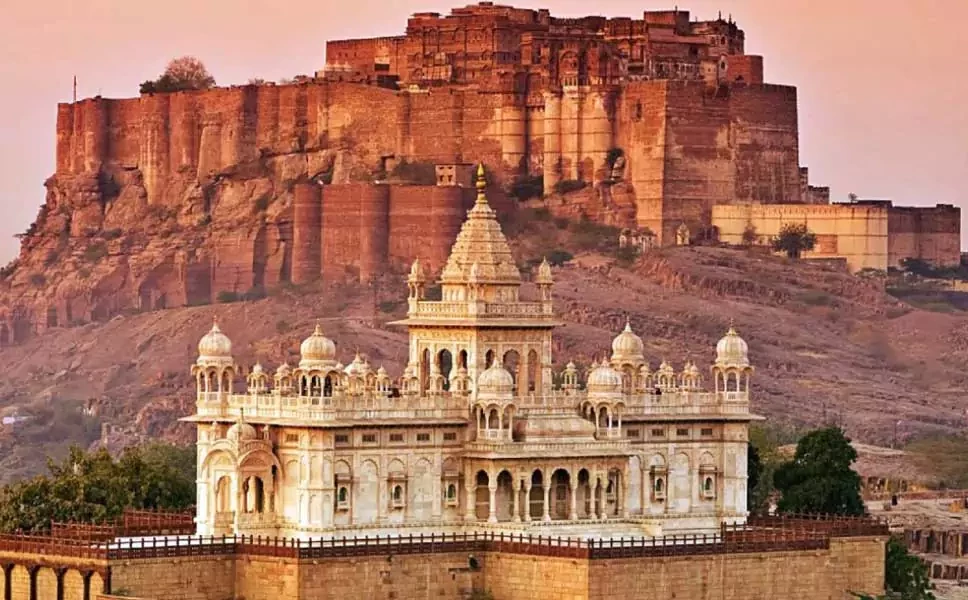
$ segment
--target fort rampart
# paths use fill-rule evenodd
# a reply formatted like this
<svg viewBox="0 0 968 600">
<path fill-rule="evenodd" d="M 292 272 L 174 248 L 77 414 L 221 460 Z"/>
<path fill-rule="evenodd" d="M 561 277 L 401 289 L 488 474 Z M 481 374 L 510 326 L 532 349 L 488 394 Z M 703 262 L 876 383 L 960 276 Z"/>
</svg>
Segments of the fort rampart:
<svg viewBox="0 0 968 600">
<path fill-rule="evenodd" d="M 743 235 L 754 238 L 754 243 L 767 244 L 787 223 L 802 223 L 817 236 L 815 248 L 804 255 L 808 258 L 844 257 L 853 272 L 867 268 L 881 270 L 899 267 L 904 258 L 917 258 L 939 267 L 959 265 L 960 261 L 960 209 L 947 204 L 934 207 L 894 207 L 888 202 L 837 204 L 771 204 L 718 205 L 712 208 L 712 225 L 716 228 L 721 241 L 737 245 L 750 242 Z"/>
<path fill-rule="evenodd" d="M 243 537 L 213 538 L 131 538 L 105 542 L 19 536 L 0 536 L 0 588 L 10 600 L 45 598 L 89 600 L 104 592 L 155 600 L 195 600 L 375 597 L 413 598 L 456 597 L 474 590 L 489 590 L 496 599 L 616 599 L 637 597 L 644 585 L 684 599 L 722 598 L 741 599 L 774 597 L 778 592 L 787 599 L 850 598 L 849 591 L 880 592 L 883 586 L 883 548 L 887 533 L 886 525 L 875 521 L 766 518 L 753 525 L 725 527 L 718 535 L 584 540 L 499 532 L 456 533 L 305 541 Z"/>
</svg>

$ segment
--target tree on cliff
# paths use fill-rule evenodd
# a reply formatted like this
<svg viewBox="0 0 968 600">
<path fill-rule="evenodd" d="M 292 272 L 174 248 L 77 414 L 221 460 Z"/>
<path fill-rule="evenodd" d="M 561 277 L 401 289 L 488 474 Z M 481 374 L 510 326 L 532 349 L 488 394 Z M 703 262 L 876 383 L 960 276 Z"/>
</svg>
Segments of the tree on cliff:
<svg viewBox="0 0 968 600">
<path fill-rule="evenodd" d="M 850 466 L 857 459 L 857 454 L 842 430 L 835 426 L 810 432 L 798 441 L 795 457 L 777 469 L 774 478 L 775 487 L 782 495 L 777 507 L 779 512 L 846 515 L 862 515 L 866 511 L 860 495 L 861 479 Z"/>
<path fill-rule="evenodd" d="M 125 508 L 180 510 L 192 506 L 195 498 L 195 447 L 184 448 L 157 443 L 128 449 L 116 460 L 105 450 L 87 452 L 74 446 L 60 464 L 48 458 L 48 474 L 0 487 L 0 532 L 22 531 L 37 532 L 48 530 L 52 521 L 104 522 L 119 517 Z"/>
<path fill-rule="evenodd" d="M 197 58 L 190 56 L 184 56 L 171 60 L 168 64 L 164 72 L 158 79 L 145 81 L 140 88 L 141 93 L 161 93 L 188 90 L 198 90 L 212 88 L 215 84 L 215 80 L 207 70 L 204 64 Z"/>
<path fill-rule="evenodd" d="M 773 239 L 771 244 L 774 251 L 786 253 L 789 258 L 798 259 L 804 251 L 810 251 L 815 247 L 816 241 L 816 235 L 808 230 L 806 224 L 800 223 L 787 223 L 782 226 L 778 235 Z"/>
</svg>

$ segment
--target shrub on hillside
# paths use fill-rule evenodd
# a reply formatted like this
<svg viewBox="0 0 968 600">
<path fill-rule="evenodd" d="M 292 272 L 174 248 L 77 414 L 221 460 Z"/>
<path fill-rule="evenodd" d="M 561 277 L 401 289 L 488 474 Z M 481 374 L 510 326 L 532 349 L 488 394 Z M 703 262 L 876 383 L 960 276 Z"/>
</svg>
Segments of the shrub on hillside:
<svg viewBox="0 0 968 600">
<path fill-rule="evenodd" d="M 544 193 L 543 184 L 543 175 L 523 175 L 515 178 L 509 187 L 508 195 L 513 198 L 522 201 L 532 198 L 538 198 L 542 197 Z"/>
<path fill-rule="evenodd" d="M 587 184 L 583 181 L 570 179 L 565 179 L 557 182 L 554 187 L 554 192 L 561 195 L 581 190 L 585 188 Z"/>
</svg>

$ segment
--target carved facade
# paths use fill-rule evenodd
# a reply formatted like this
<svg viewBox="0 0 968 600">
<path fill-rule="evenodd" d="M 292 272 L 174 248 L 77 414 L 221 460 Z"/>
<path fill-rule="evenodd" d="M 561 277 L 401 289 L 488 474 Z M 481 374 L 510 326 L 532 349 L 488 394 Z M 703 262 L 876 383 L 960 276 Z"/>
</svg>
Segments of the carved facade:
<svg viewBox="0 0 968 600">
<path fill-rule="evenodd" d="M 199 343 L 199 356 L 192 370 L 197 382 L 197 412 L 186 420 L 198 423 L 198 533 L 308 536 L 348 529 L 412 526 L 488 526 L 562 528 L 596 534 L 608 530 L 655 535 L 672 532 L 713 532 L 724 522 L 743 522 L 746 516 L 747 452 L 751 373 L 746 343 L 731 329 L 719 343 L 711 370 L 712 391 L 703 391 L 701 369 L 690 363 L 678 372 L 665 361 L 653 372 L 643 353 L 643 342 L 628 325 L 613 341 L 611 357 L 596 363 L 583 375 L 573 362 L 556 374 L 552 359 L 552 332 L 557 325 L 551 300 L 552 273 L 547 261 L 537 271 L 538 302 L 520 299 L 521 276 L 493 211 L 486 201 L 482 170 L 478 178 L 479 194 L 455 242 L 441 277 L 441 301 L 424 298 L 425 275 L 417 260 L 408 276 L 409 306 L 407 319 L 397 323 L 410 332 L 409 362 L 401 377 L 394 379 L 358 354 L 345 367 L 337 359 L 336 345 L 317 328 L 302 344 L 299 365 L 281 365 L 272 376 L 258 364 L 246 378 L 245 390 L 236 390 L 238 373 L 229 339 L 215 326 Z"/>
</svg>

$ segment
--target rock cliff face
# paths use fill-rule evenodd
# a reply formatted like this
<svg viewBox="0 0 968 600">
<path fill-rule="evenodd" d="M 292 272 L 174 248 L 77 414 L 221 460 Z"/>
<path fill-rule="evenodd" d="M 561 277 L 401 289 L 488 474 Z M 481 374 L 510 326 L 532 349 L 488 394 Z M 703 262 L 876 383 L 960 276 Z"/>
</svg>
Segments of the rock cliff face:
<svg viewBox="0 0 968 600">
<path fill-rule="evenodd" d="M 35 222 L 23 236 L 20 256 L 3 271 L 0 286 L 0 344 L 16 343 L 49 328 L 105 320 L 119 314 L 260 295 L 284 283 L 306 283 L 322 276 L 333 282 L 348 278 L 370 279 L 421 257 L 433 267 L 442 261 L 462 219 L 469 191 L 455 186 L 374 186 L 374 173 L 386 167 L 393 143 L 379 105 L 395 100 L 393 92 L 362 86 L 303 85 L 299 86 L 258 86 L 150 96 L 129 100 L 93 99 L 58 107 L 57 172 L 46 182 L 47 196 Z M 302 212 L 293 209 L 301 197 Z"/>
</svg>

